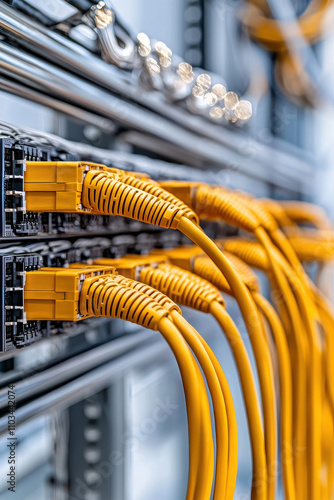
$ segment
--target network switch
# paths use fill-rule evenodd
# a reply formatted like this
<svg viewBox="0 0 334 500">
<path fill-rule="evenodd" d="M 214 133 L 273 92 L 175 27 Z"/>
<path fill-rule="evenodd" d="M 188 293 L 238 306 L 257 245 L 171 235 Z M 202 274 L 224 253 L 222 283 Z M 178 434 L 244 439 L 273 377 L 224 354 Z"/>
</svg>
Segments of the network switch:
<svg viewBox="0 0 334 500">
<path fill-rule="evenodd" d="M 1 175 L 0 194 L 1 213 L 0 218 L 0 238 L 22 238 L 49 235 L 77 235 L 105 233 L 125 231 L 135 228 L 139 224 L 110 216 L 67 213 L 39 213 L 26 210 L 26 202 L 24 188 L 24 179 L 26 168 L 26 161 L 75 161 L 81 158 L 62 150 L 46 145 L 32 145 L 28 142 L 3 137 L 0 141 L 0 171 Z"/>
<path fill-rule="evenodd" d="M 32 271 L 41 268 L 43 260 L 41 256 L 32 253 L 27 255 L 10 255 L 0 256 L 1 283 L 0 292 L 0 316 L 1 326 L 0 351 L 6 351 L 22 347 L 32 343 L 46 335 L 46 325 L 38 321 L 30 322 L 26 322 L 24 308 L 24 290 L 25 274 L 28 270 Z"/>
<path fill-rule="evenodd" d="M 119 234 L 109 238 L 103 237 L 93 237 L 89 238 L 48 240 L 27 244 L 13 245 L 8 243 L 0 246 L 0 271 L 1 275 L 0 292 L 0 326 L 1 330 L 0 343 L 0 352 L 8 351 L 22 348 L 53 335 L 64 333 L 73 335 L 83 327 L 73 322 L 45 321 L 26 321 L 24 309 L 24 285 L 26 272 L 37 270 L 42 267 L 61 267 L 66 269 L 70 264 L 77 262 L 84 262 L 88 263 L 101 258 L 118 258 L 127 253 L 146 254 L 154 248 L 164 248 L 167 244 L 176 246 L 182 241 L 175 233 L 166 238 L 166 231 L 155 231 L 144 233 L 140 231 L 131 233 Z M 85 323 L 93 320 L 87 319 Z"/>
</svg>

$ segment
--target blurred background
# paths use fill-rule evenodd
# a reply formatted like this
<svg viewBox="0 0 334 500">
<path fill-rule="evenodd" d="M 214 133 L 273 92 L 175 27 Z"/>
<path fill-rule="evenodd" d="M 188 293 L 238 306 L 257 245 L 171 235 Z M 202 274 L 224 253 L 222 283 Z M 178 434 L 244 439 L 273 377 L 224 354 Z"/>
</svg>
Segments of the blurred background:
<svg viewBox="0 0 334 500">
<path fill-rule="evenodd" d="M 135 41 L 138 33 L 145 33 L 151 40 L 164 42 L 173 53 L 191 65 L 196 75 L 205 74 L 252 105 L 252 117 L 236 121 L 216 112 L 202 111 L 192 93 L 179 99 L 148 71 L 149 80 L 138 67 L 131 71 L 106 62 L 96 49 L 93 33 L 65 22 L 69 5 L 80 11 L 80 2 L 16 0 L 0 1 L 0 132 L 3 137 L 14 133 L 9 124 L 23 136 L 32 130 L 54 134 L 64 139 L 124 154 L 141 154 L 137 167 L 159 176 L 190 176 L 246 190 L 256 195 L 316 202 L 325 208 L 330 217 L 334 216 L 334 148 L 333 112 L 334 108 L 334 10 L 332 0 L 115 0 L 111 5 L 119 22 Z M 73 334 L 70 330 L 32 346 L 18 354 L 0 354 L 1 387 L 13 381 L 20 386 L 23 410 L 20 415 L 18 481 L 16 499 L 63 500 L 167 500 L 184 498 L 187 474 L 186 418 L 180 381 L 175 363 L 164 342 L 155 335 L 120 322 L 103 321 Z M 235 366 L 227 343 L 217 333 L 214 321 L 187 310 L 186 315 L 214 348 L 230 383 L 238 414 L 240 463 L 236 499 L 248 499 L 251 479 L 251 459 L 245 414 Z M 3 434 L 0 449 L 0 500 L 8 500 L 12 495 L 6 488 Z M 249 343 L 236 305 L 230 300 L 228 308 Z M 165 164 L 150 164 L 150 159 L 169 162 L 170 169 L 167 173 Z M 57 380 L 67 366 L 68 376 Z M 144 242 L 141 249 L 143 253 L 150 246 Z"/>
</svg>

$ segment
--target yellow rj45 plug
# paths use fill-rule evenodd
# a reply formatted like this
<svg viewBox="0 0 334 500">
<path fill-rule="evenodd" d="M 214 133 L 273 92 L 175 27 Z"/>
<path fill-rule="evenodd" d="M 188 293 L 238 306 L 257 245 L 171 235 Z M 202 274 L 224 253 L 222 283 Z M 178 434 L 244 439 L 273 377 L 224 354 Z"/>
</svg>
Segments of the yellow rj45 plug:
<svg viewBox="0 0 334 500">
<path fill-rule="evenodd" d="M 26 197 L 27 208 L 29 211 L 44 212 L 88 212 L 91 210 L 82 206 L 82 197 L 83 183 L 85 175 L 89 170 L 102 170 L 106 169 L 103 165 L 85 162 L 27 162 L 27 167 L 24 180 L 24 186 Z"/>
<path fill-rule="evenodd" d="M 103 266 L 86 267 L 82 269 L 45 268 L 35 271 L 27 272 L 24 293 L 24 304 L 27 320 L 78 321 L 90 316 L 88 313 L 83 313 L 79 308 L 79 298 L 82 285 L 86 279 L 114 273 L 114 268 Z"/>
</svg>

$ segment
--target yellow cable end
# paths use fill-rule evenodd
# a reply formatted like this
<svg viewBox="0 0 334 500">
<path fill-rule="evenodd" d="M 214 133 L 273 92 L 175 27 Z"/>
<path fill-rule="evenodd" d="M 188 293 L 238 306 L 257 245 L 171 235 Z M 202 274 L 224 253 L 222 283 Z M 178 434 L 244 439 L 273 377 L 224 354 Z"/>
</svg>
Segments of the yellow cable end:
<svg viewBox="0 0 334 500">
<path fill-rule="evenodd" d="M 55 268 L 42 268 L 36 271 L 27 272 L 24 290 L 24 307 L 27 321 L 77 321 L 89 317 L 89 315 L 80 313 L 79 304 L 80 290 L 85 279 L 107 274 L 112 274 L 114 268 L 99 266 L 88 267 L 86 268 L 73 269 Z"/>
</svg>

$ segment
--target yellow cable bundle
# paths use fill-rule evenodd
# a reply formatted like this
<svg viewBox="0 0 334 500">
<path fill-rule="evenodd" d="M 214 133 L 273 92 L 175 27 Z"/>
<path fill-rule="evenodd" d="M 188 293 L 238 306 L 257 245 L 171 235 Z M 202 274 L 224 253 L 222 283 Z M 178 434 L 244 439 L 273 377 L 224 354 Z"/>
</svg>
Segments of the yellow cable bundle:
<svg viewBox="0 0 334 500">
<path fill-rule="evenodd" d="M 201 380 L 201 376 L 190 350 L 177 329 L 169 318 L 169 311 L 163 307 L 147 294 L 139 291 L 134 287 L 130 287 L 128 280 L 124 282 L 124 278 L 120 276 L 113 276 L 112 278 L 98 277 L 85 280 L 80 295 L 80 310 L 87 311 L 92 315 L 124 319 L 151 329 L 159 330 L 173 351 L 181 373 L 187 405 L 189 433 L 189 478 L 187 500 L 198 498 L 210 500 L 214 467 L 213 448 L 209 407 L 205 403 L 206 396 L 204 384 Z M 202 397 L 198 399 L 198 390 Z M 202 427 L 204 422 L 203 432 Z"/>
<path fill-rule="evenodd" d="M 263 334 L 260 318 L 247 290 L 227 260 L 212 241 L 191 221 L 185 215 L 183 211 L 149 194 L 121 183 L 112 174 L 104 172 L 89 171 L 84 180 L 82 195 L 82 202 L 84 206 L 96 213 L 115 214 L 132 218 L 164 227 L 169 227 L 179 230 L 202 248 L 216 264 L 228 280 L 240 304 L 242 313 L 251 336 L 256 335 L 260 339 Z M 262 358 L 261 368 L 266 374 L 264 391 L 268 398 L 268 403 L 265 408 L 269 410 L 265 415 L 265 420 L 271 431 L 267 444 L 270 464 L 274 464 L 276 460 L 276 406 L 274 394 L 274 383 L 270 355 L 266 345 L 263 345 L 261 350 L 257 351 L 258 357 L 266 353 L 264 362 Z M 254 498 L 266 498 L 266 489 L 261 481 L 253 485 Z M 272 472 L 272 476 L 268 482 L 268 487 L 271 491 L 270 498 L 274 497 L 275 481 L 273 467 L 269 467 Z"/>
<path fill-rule="evenodd" d="M 213 314 L 220 324 L 224 323 L 224 330 L 235 357 L 240 375 L 247 413 L 251 439 L 254 468 L 254 478 L 261 477 L 266 468 L 265 446 L 261 413 L 256 387 L 250 362 L 241 335 L 224 309 L 224 302 L 218 290 L 208 282 L 198 276 L 165 262 L 166 256 L 156 251 L 154 258 L 129 255 L 121 259 L 99 259 L 96 264 L 114 266 L 123 273 L 136 276 L 143 283 L 153 286 L 180 304 L 208 313 Z M 235 481 L 236 467 L 236 461 L 231 473 Z M 230 453 L 234 454 L 232 445 Z"/>
<path fill-rule="evenodd" d="M 240 240 L 227 240 L 222 244 L 227 248 L 243 259 L 249 264 L 253 266 L 268 272 L 270 269 L 268 257 L 258 243 Z M 331 368 L 333 360 L 327 357 L 332 356 L 333 348 L 332 337 L 331 333 L 333 330 L 333 316 L 329 311 L 328 305 L 326 305 L 318 290 L 313 288 L 313 300 L 317 307 L 324 326 L 327 333 L 325 337 L 330 344 L 326 350 L 327 355 L 325 365 L 327 368 L 327 379 L 329 386 L 329 390 L 332 391 L 333 384 L 332 382 L 333 378 Z M 302 404 L 302 399 L 306 400 L 306 394 L 303 399 L 301 396 L 305 382 L 302 382 L 306 375 L 307 371 L 307 365 L 308 349 L 305 343 L 305 336 L 299 336 L 298 338 L 294 338 L 295 346 L 290 347 L 296 360 L 295 368 L 297 368 L 296 379 L 296 394 L 297 398 L 300 399 L 300 403 L 296 405 L 296 411 L 299 411 Z M 291 290 L 286 280 L 280 283 L 283 291 L 284 302 L 290 316 L 290 320 L 296 322 L 297 318 L 301 318 L 303 314 L 307 314 L 304 308 L 298 314 L 296 300 L 293 295 L 291 289 L 299 297 L 300 291 L 300 287 L 296 278 L 286 265 L 281 257 L 276 252 L 276 259 L 279 261 L 281 266 L 286 267 L 287 275 L 290 282 Z M 298 322 L 292 331 L 298 332 L 301 328 Z M 314 390 L 321 391 L 321 382 L 318 387 L 314 384 Z M 301 427 L 297 427 L 297 433 L 301 431 Z M 282 300 L 280 300 L 280 306 L 282 306 Z M 302 412 L 300 418 L 304 418 Z M 298 421 L 303 422 L 298 417 Z M 283 319 L 286 316 L 282 315 Z"/>
<path fill-rule="evenodd" d="M 280 291 L 284 289 L 283 274 L 287 272 L 288 265 L 292 265 L 295 269 L 294 282 L 296 297 L 300 311 L 310 355 L 310 366 L 313 374 L 309 381 L 313 403 L 310 403 L 310 423 L 311 429 L 309 434 L 310 448 L 309 459 L 310 491 L 314 498 L 319 497 L 321 460 L 319 430 L 321 426 L 321 400 L 317 387 L 321 386 L 321 351 L 319 343 L 319 337 L 314 325 L 318 315 L 312 304 L 307 281 L 297 258 L 287 241 L 279 230 L 275 221 L 260 203 L 236 193 L 230 193 L 223 189 L 203 186 L 192 191 L 192 206 L 203 215 L 210 218 L 222 218 L 225 222 L 232 223 L 238 227 L 254 234 L 262 245 L 267 255 L 276 285 Z M 274 243 L 288 260 L 283 266 L 278 264 L 276 257 L 273 253 Z M 307 473 L 303 466 L 298 473 L 300 487 L 305 494 L 304 482 L 300 479 Z M 296 335 L 299 335 L 299 326 L 290 318 Z M 178 193 L 177 184 L 172 188 L 172 192 Z M 301 446 L 305 441 L 301 438 Z M 271 240 L 266 234 L 270 234 Z"/>
<path fill-rule="evenodd" d="M 194 273 L 209 281 L 224 293 L 231 294 L 231 289 L 223 275 L 219 272 L 217 268 L 207 256 L 201 255 L 193 259 L 193 269 Z M 249 290 L 258 290 L 259 286 L 258 279 L 248 266 L 245 265 L 243 261 L 239 260 L 236 256 L 225 251 L 225 255 L 236 269 L 240 277 Z"/>
<path fill-rule="evenodd" d="M 206 387 L 201 372 L 191 351 L 171 318 L 172 313 L 178 314 L 179 308 L 159 292 L 115 274 L 115 266 L 96 266 L 80 264 L 72 264 L 67 268 L 48 267 L 32 271 L 27 271 L 24 289 L 24 305 L 28 322 L 41 320 L 50 321 L 77 321 L 94 316 L 101 316 L 123 319 L 160 332 L 171 347 L 179 366 L 185 393 L 188 418 L 189 440 L 189 476 L 187 494 L 187 500 L 198 498 L 210 500 L 214 470 L 214 451 L 209 401 L 207 396 Z"/>
<path fill-rule="evenodd" d="M 312 299 L 308 281 L 303 271 L 301 264 L 274 219 L 261 203 L 241 193 L 230 192 L 226 189 L 204 185 L 199 187 L 189 184 L 187 201 L 191 200 L 192 206 L 200 215 L 214 219 L 221 219 L 242 229 L 254 234 L 265 250 L 276 287 L 279 291 L 286 290 L 284 286 L 284 275 L 288 272 L 291 282 L 291 272 L 293 276 L 296 298 L 300 310 L 301 318 L 310 355 L 310 367 L 313 374 L 309 379 L 312 401 L 309 408 L 310 414 L 310 426 L 309 439 L 310 451 L 308 455 L 309 466 L 308 471 L 310 479 L 310 494 L 314 499 L 320 496 L 321 447 L 320 442 L 321 414 L 321 398 L 317 389 L 321 384 L 321 351 L 319 341 L 319 335 L 315 327 L 315 322 L 319 319 L 316 309 L 312 304 Z M 183 196 L 186 191 L 183 183 L 179 184 L 176 182 L 162 185 L 177 195 Z M 299 479 L 298 484 L 305 495 L 305 481 L 300 479 L 306 475 L 306 468 L 302 467 L 298 475 Z M 291 324 L 296 336 L 300 335 L 295 321 L 290 317 Z M 276 246 L 285 258 L 278 264 Z M 300 457 L 299 462 L 303 463 Z"/>
<path fill-rule="evenodd" d="M 334 259 L 334 232 L 330 231 L 322 231 L 294 229 L 286 231 L 287 236 L 290 244 L 301 262 L 311 262 L 313 261 L 326 263 Z"/>
<path fill-rule="evenodd" d="M 259 201 L 271 214 L 275 219 L 279 226 L 283 228 L 287 226 L 293 226 L 304 223 L 310 224 L 320 230 L 330 230 L 332 226 L 323 209 L 310 203 L 293 201 L 277 201 L 269 199 L 260 199 Z"/>
<path fill-rule="evenodd" d="M 148 283 L 169 295 L 173 299 L 183 305 L 197 309 L 205 313 L 211 313 L 222 327 L 225 333 L 235 357 L 240 375 L 249 423 L 252 447 L 254 470 L 254 478 L 262 477 L 266 467 L 265 447 L 260 407 L 249 358 L 240 334 L 222 305 L 222 299 L 218 291 L 206 281 L 174 266 L 166 264 L 161 264 L 157 267 L 145 267 L 141 270 L 139 280 Z M 267 404 L 266 394 L 264 394 L 264 404 Z M 266 390 L 263 380 L 261 386 Z M 265 408 L 265 413 L 271 409 Z M 264 373 L 260 369 L 260 374 Z"/>
<path fill-rule="evenodd" d="M 292 406 L 293 402 L 292 397 L 292 381 L 289 349 L 281 323 L 275 311 L 262 295 L 258 292 L 259 286 L 257 277 L 249 267 L 244 262 L 226 251 L 225 254 L 238 272 L 241 278 L 251 292 L 255 303 L 268 322 L 270 326 L 278 353 L 281 394 L 282 401 L 281 412 L 281 426 L 282 430 L 281 447 L 281 455 L 284 459 L 282 464 L 284 485 L 287 499 L 292 500 L 296 498 L 295 487 L 295 483 L 293 473 L 293 449 L 292 426 L 293 417 Z M 222 291 L 233 295 L 231 289 L 226 281 L 212 261 L 199 253 L 191 258 L 191 263 L 194 273 L 209 281 Z M 166 251 L 166 255 L 173 259 L 178 257 L 178 252 L 172 251 Z M 179 252 L 185 252 L 188 248 L 178 248 Z M 227 327 L 228 323 L 225 317 L 225 323 L 221 326 Z M 195 253 L 188 250 L 188 254 Z M 235 343 L 231 340 L 231 346 Z"/>
<path fill-rule="evenodd" d="M 146 191 L 137 188 L 140 184 L 124 176 L 86 165 L 81 184 L 79 176 L 69 204 L 63 197 L 45 196 L 39 208 L 39 197 L 35 194 L 42 192 L 38 173 L 27 176 L 27 208 L 36 211 L 63 211 L 63 206 L 72 211 L 120 215 L 167 228 L 178 229 L 200 247 L 218 267 L 238 302 L 251 339 L 256 339 L 255 349 L 259 364 L 262 355 L 261 369 L 266 376 L 262 376 L 263 392 L 267 399 L 264 416 L 267 429 L 273 429 L 268 433 L 266 442 L 269 476 L 261 479 L 261 484 L 253 484 L 253 499 L 273 499 L 275 494 L 275 481 L 270 465 L 276 460 L 276 429 L 274 381 L 270 357 L 261 319 L 250 292 L 228 259 L 194 222 L 196 220 L 178 200 L 190 206 L 190 210 L 209 218 L 222 218 L 227 222 L 254 234 L 263 246 L 275 287 L 284 297 L 284 302 L 280 304 L 281 315 L 293 354 L 297 360 L 297 386 L 303 388 L 298 396 L 306 408 L 306 394 L 301 394 L 306 388 L 305 369 L 311 391 L 310 406 L 310 449 L 308 474 L 301 468 L 296 476 L 304 479 L 298 483 L 298 494 L 302 491 L 305 498 L 309 490 L 312 498 L 319 498 L 319 476 L 321 464 L 319 430 L 321 426 L 321 399 L 316 389 L 322 382 L 319 342 L 319 335 L 315 326 L 319 319 L 318 311 L 314 304 L 314 293 L 297 257 L 288 241 L 279 230 L 276 222 L 263 205 L 237 193 L 202 185 L 186 183 L 168 185 L 161 185 L 179 199 L 172 205 L 163 192 L 155 191 L 156 196 L 147 191 L 154 189 L 144 183 L 140 186 Z M 301 430 L 295 429 L 300 437 L 299 444 L 303 444 L 305 423 L 299 415 Z M 310 489 L 305 486 L 308 475 L 310 478 Z M 304 461 L 297 458 L 299 464 Z"/>
<path fill-rule="evenodd" d="M 234 494 L 237 470 L 237 434 L 235 413 L 231 394 L 224 374 L 220 366 L 210 348 L 195 330 L 182 318 L 178 306 L 165 295 L 156 289 L 144 283 L 140 283 L 125 277 L 117 276 L 113 278 L 117 283 L 146 295 L 152 298 L 168 310 L 176 326 L 181 332 L 186 341 L 194 352 L 202 367 L 208 383 L 213 402 L 216 426 L 217 444 L 216 483 L 214 494 L 215 499 L 226 498 L 229 500 L 233 500 Z M 228 402 L 227 408 L 225 405 L 225 398 Z M 199 468 L 197 474 L 202 474 Z"/>
<path fill-rule="evenodd" d="M 117 175 L 102 171 L 89 170 L 86 175 L 84 180 L 82 194 L 82 205 L 95 213 L 118 215 L 153 224 L 162 227 L 176 229 L 178 221 L 184 214 L 182 210 L 166 201 L 119 181 Z"/>
<path fill-rule="evenodd" d="M 304 328 L 296 300 L 286 277 L 279 273 L 279 281 L 276 282 L 272 273 L 268 257 L 263 249 L 256 243 L 244 242 L 240 241 L 240 245 L 232 241 L 227 241 L 226 244 L 231 252 L 235 251 L 238 256 L 242 258 L 250 265 L 267 271 L 272 281 L 274 290 L 277 286 L 280 294 L 275 293 L 274 297 L 284 324 L 284 328 L 288 335 L 288 339 L 294 362 L 294 396 L 295 406 L 294 410 L 295 418 L 295 451 L 295 459 L 294 463 L 296 482 L 297 494 L 306 494 L 305 477 L 306 457 L 306 437 L 307 433 L 305 416 L 306 412 L 307 390 L 307 376 L 309 364 L 309 350 L 306 341 Z M 249 255 L 250 259 L 246 260 Z"/>
<path fill-rule="evenodd" d="M 174 267 L 167 264 L 160 264 L 157 268 L 153 267 L 144 267 L 141 271 L 139 277 L 140 281 L 148 284 L 158 289 L 168 296 L 174 301 L 191 308 L 207 313 L 210 309 L 210 305 L 214 300 L 222 304 L 223 300 L 218 291 L 208 283 L 192 280 L 186 272 L 177 273 L 174 269 Z"/>
</svg>

